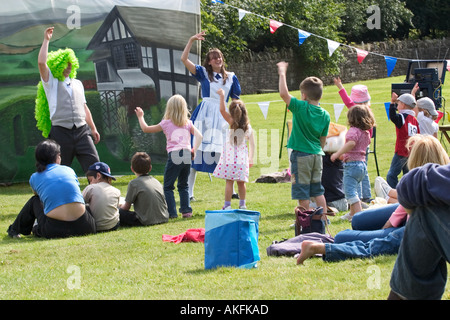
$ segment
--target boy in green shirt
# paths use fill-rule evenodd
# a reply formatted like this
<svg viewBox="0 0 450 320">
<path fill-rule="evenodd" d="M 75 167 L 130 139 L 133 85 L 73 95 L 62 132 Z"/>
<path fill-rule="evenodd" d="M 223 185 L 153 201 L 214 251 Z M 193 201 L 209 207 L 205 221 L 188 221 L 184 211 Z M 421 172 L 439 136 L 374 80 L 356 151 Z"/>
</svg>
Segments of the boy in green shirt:
<svg viewBox="0 0 450 320">
<path fill-rule="evenodd" d="M 309 77 L 302 81 L 300 85 L 301 96 L 302 101 L 290 95 L 286 82 L 287 62 L 280 62 L 277 64 L 279 77 L 279 87 L 280 95 L 293 115 L 292 130 L 287 147 L 293 149 L 290 158 L 291 165 L 292 199 L 297 200 L 299 205 L 307 209 L 309 208 L 310 198 L 313 197 L 317 205 L 326 209 L 327 207 L 324 195 L 324 187 L 321 185 L 323 148 L 327 137 L 330 120 L 330 115 L 326 110 L 319 106 L 319 102 L 322 96 L 323 84 L 321 80 L 315 77 Z"/>
</svg>

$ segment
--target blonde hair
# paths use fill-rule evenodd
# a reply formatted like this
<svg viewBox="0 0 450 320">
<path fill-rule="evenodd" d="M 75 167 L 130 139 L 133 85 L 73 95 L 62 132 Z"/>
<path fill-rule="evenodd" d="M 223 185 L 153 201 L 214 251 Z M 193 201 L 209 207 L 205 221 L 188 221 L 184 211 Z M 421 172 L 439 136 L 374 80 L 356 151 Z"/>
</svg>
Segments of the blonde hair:
<svg viewBox="0 0 450 320">
<path fill-rule="evenodd" d="M 422 111 L 424 115 L 425 116 L 433 120 L 435 120 L 439 117 L 436 115 L 432 116 L 426 109 L 418 107 L 419 112 Z"/>
<path fill-rule="evenodd" d="M 229 112 L 234 122 L 229 126 L 232 130 L 232 136 L 235 139 L 232 139 L 232 143 L 239 145 L 243 142 L 245 133 L 248 129 L 249 125 L 249 120 L 247 110 L 243 101 L 239 100 L 233 100 L 229 106 Z"/>
<path fill-rule="evenodd" d="M 409 169 L 410 169 L 422 166 L 428 163 L 433 163 L 443 165 L 450 163 L 449 157 L 447 153 L 443 147 L 438 139 L 431 135 L 416 134 L 418 135 L 413 136 L 408 139 L 407 147 L 410 152 L 407 165 Z"/>
<path fill-rule="evenodd" d="M 189 120 L 189 113 L 186 101 L 182 95 L 176 94 L 171 97 L 167 102 L 166 109 L 164 116 L 164 119 L 171 120 L 174 125 L 181 127 L 187 124 Z"/>
</svg>

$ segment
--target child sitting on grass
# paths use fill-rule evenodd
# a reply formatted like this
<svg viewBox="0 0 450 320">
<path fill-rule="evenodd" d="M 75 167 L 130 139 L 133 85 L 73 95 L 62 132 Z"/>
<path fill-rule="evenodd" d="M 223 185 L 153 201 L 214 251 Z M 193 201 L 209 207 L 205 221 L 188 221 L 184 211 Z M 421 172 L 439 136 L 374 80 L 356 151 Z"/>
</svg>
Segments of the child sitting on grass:
<svg viewBox="0 0 450 320">
<path fill-rule="evenodd" d="M 163 189 L 161 183 L 155 178 L 149 175 L 152 167 L 150 156 L 144 152 L 136 152 L 131 159 L 131 170 L 137 177 L 129 182 L 127 192 L 125 199 L 125 203 L 121 204 L 119 210 L 121 226 L 146 226 L 168 222 L 169 216 Z M 131 205 L 133 205 L 135 211 L 130 211 Z"/>
<path fill-rule="evenodd" d="M 111 185 L 111 180 L 116 180 L 111 174 L 110 166 L 103 162 L 96 162 L 88 168 L 88 170 L 86 174 L 89 184 L 82 192 L 88 212 L 93 216 L 96 222 L 97 231 L 109 231 L 116 230 L 119 226 L 119 210 L 118 208 L 120 196 L 120 190 Z"/>
</svg>

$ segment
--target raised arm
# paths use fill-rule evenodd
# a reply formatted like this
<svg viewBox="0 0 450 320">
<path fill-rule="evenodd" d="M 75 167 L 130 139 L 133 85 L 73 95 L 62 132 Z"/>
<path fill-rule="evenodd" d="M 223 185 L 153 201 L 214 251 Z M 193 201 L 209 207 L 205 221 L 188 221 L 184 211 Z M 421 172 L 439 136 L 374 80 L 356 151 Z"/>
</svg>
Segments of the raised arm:
<svg viewBox="0 0 450 320">
<path fill-rule="evenodd" d="M 40 74 L 41 77 L 44 82 L 48 82 L 49 78 L 49 69 L 47 65 L 47 59 L 48 53 L 49 43 L 53 35 L 54 27 L 50 27 L 45 30 L 44 34 L 44 38 L 38 57 L 38 66 Z"/>
<path fill-rule="evenodd" d="M 143 132 L 148 133 L 154 133 L 162 131 L 162 127 L 158 124 L 159 125 L 154 125 L 148 126 L 144 118 L 144 111 L 139 107 L 138 106 L 135 110 L 136 115 L 137 115 L 140 126 Z"/>
<path fill-rule="evenodd" d="M 194 41 L 199 40 L 199 41 L 204 40 L 204 35 L 206 34 L 203 30 L 202 32 L 190 37 L 188 43 L 187 43 L 181 56 L 181 61 L 190 72 L 195 75 L 196 74 L 196 70 L 195 65 L 190 59 L 189 61 L 189 55 L 192 45 Z"/>
<path fill-rule="evenodd" d="M 227 112 L 226 108 L 226 104 L 225 100 L 224 91 L 223 89 L 219 89 L 217 92 L 220 98 L 220 111 L 223 117 L 227 122 L 230 125 L 232 125 L 234 121 L 230 114 Z"/>
<path fill-rule="evenodd" d="M 289 106 L 291 100 L 291 96 L 288 89 L 287 85 L 286 76 L 288 66 L 288 62 L 281 62 L 277 63 L 279 78 L 279 92 L 281 97 L 288 106 Z"/>
</svg>

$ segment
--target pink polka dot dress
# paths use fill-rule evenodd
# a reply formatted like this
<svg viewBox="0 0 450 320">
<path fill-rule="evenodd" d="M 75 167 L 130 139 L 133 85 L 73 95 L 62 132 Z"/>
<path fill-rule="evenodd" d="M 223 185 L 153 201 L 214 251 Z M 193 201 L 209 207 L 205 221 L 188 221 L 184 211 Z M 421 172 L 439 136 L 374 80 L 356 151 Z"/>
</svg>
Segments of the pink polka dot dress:
<svg viewBox="0 0 450 320">
<path fill-rule="evenodd" d="M 226 142 L 224 146 L 224 152 L 222 152 L 220 159 L 213 173 L 213 176 L 224 179 L 228 180 L 241 181 L 248 182 L 249 176 L 249 153 L 248 149 L 247 142 L 251 134 L 251 126 L 249 125 L 248 129 L 245 133 L 245 138 L 241 144 L 237 145 L 231 142 L 230 135 L 230 131 L 228 131 Z"/>
</svg>

